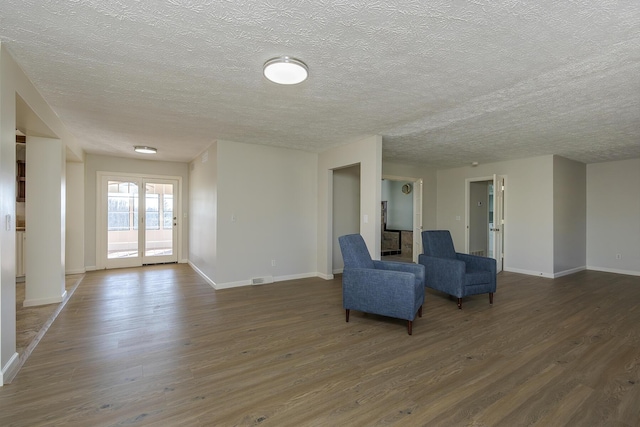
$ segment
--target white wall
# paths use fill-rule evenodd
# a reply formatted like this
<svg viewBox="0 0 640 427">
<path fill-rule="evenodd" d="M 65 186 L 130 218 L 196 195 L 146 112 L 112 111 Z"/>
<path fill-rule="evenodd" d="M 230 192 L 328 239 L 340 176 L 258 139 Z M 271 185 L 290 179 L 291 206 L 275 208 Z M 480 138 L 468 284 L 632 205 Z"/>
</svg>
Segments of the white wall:
<svg viewBox="0 0 640 427">
<path fill-rule="evenodd" d="M 17 356 L 15 349 L 15 212 L 16 205 L 15 184 L 15 130 L 17 126 L 29 136 L 38 136 L 56 138 L 62 141 L 68 158 L 82 159 L 83 154 L 76 140 L 67 130 L 8 52 L 5 45 L 0 42 L 0 218 L 10 218 L 10 228 L 0 226 L 0 386 L 5 374 L 13 371 L 17 365 Z M 18 106 L 24 107 L 28 114 L 24 110 L 18 111 Z"/>
<path fill-rule="evenodd" d="M 360 232 L 360 164 L 345 168 L 333 170 L 333 265 L 332 269 L 334 274 L 341 273 L 344 267 L 344 263 L 338 241 L 338 237 L 344 235 L 358 233 Z"/>
<path fill-rule="evenodd" d="M 84 250 L 84 229 L 85 217 L 84 194 L 85 190 L 84 175 L 84 163 L 74 162 L 67 162 L 66 169 L 66 225 L 65 248 L 65 268 L 66 274 L 85 273 Z"/>
<path fill-rule="evenodd" d="M 586 166 L 587 186 L 587 262 L 588 269 L 607 271 L 625 274 L 640 275 L 640 158 L 620 161 L 591 164 Z M 616 259 L 616 254 L 620 254 L 620 259 Z"/>
<path fill-rule="evenodd" d="M 316 275 L 317 171 L 317 155 L 303 151 L 224 141 L 218 141 L 217 186 L 217 260 L 216 288 L 249 284 L 252 278 L 272 277 L 277 281 Z"/>
<path fill-rule="evenodd" d="M 505 270 L 553 278 L 553 161 L 553 156 L 537 157 L 474 166 L 437 171 L 437 228 L 450 230 L 457 250 L 463 253 L 465 245 L 465 187 L 467 178 L 483 178 L 494 174 L 506 175 L 505 194 L 505 243 L 504 247 L 505 259 Z"/>
<path fill-rule="evenodd" d="M 26 236 L 25 263 L 26 281 L 24 306 L 34 306 L 61 302 L 65 295 L 65 231 L 66 227 L 65 218 L 66 203 L 65 190 L 65 151 L 61 141 L 57 139 L 27 136 L 26 145 L 28 165 L 26 173 Z"/>
<path fill-rule="evenodd" d="M 217 195 L 218 184 L 217 175 L 217 142 L 214 143 L 189 164 L 189 209 L 190 213 L 189 220 L 189 245 L 188 256 L 190 265 L 208 280 L 209 284 L 214 286 L 217 279 Z"/>
<path fill-rule="evenodd" d="M 317 243 L 317 265 L 319 277 L 332 278 L 333 246 L 332 242 L 333 234 L 333 170 L 360 163 L 361 169 L 360 231 L 373 259 L 380 259 L 381 219 L 382 139 L 379 135 L 367 138 L 325 151 L 318 156 L 318 193 L 317 197 L 318 209 L 317 222 L 318 226 Z"/>
<path fill-rule="evenodd" d="M 96 254 L 96 230 L 97 188 L 96 183 L 98 171 L 104 172 L 123 173 L 141 174 L 155 176 L 177 176 L 182 177 L 182 187 L 179 191 L 181 196 L 182 208 L 182 213 L 188 215 L 188 203 L 189 181 L 188 164 L 180 162 L 169 162 L 117 157 L 87 154 L 85 160 L 85 207 L 85 266 L 87 270 L 95 269 L 97 265 Z M 188 252 L 188 221 L 183 218 L 179 223 L 183 239 L 181 251 L 184 258 Z"/>
<path fill-rule="evenodd" d="M 574 161 L 558 156 L 553 156 L 553 199 L 554 277 L 558 277 L 586 269 L 586 164 Z"/>
</svg>

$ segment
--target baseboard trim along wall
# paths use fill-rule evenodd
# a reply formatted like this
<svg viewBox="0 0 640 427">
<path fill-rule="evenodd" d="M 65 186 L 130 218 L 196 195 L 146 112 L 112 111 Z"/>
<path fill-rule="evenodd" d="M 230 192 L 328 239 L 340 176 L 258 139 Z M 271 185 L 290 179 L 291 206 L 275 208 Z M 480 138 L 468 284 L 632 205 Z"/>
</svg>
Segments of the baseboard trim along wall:
<svg viewBox="0 0 640 427">
<path fill-rule="evenodd" d="M 505 267 L 503 271 L 511 272 L 528 275 L 541 277 L 550 278 L 554 278 L 553 274 L 541 272 L 532 271 Z"/>
<path fill-rule="evenodd" d="M 618 269 L 614 269 L 602 267 L 591 266 L 587 266 L 587 270 L 591 270 L 605 272 L 628 275 L 636 276 L 640 276 L 640 271 L 624 270 Z"/>
<path fill-rule="evenodd" d="M 19 356 L 17 352 L 14 353 L 7 363 L 0 372 L 0 386 L 4 386 L 6 379 L 9 383 L 17 373 L 19 368 Z"/>
<path fill-rule="evenodd" d="M 582 271 L 586 270 L 586 266 L 583 266 L 579 267 L 559 272 L 553 274 L 553 278 L 557 278 L 565 276 L 576 273 L 580 271 Z"/>
<path fill-rule="evenodd" d="M 59 297 L 55 297 L 38 299 L 28 299 L 30 300 L 25 299 L 22 306 L 26 307 L 42 305 L 59 303 L 63 301 L 67 294 L 66 289 L 63 294 Z"/>
<path fill-rule="evenodd" d="M 216 283 L 212 280 L 192 263 L 188 262 L 189 266 L 205 280 L 212 287 L 217 290 L 246 286 L 252 286 L 277 282 L 307 278 L 318 277 L 328 280 L 333 279 L 333 275 L 324 275 L 318 272 L 279 276 L 274 276 L 254 277 L 250 279 L 232 282 L 220 283 Z"/>
</svg>

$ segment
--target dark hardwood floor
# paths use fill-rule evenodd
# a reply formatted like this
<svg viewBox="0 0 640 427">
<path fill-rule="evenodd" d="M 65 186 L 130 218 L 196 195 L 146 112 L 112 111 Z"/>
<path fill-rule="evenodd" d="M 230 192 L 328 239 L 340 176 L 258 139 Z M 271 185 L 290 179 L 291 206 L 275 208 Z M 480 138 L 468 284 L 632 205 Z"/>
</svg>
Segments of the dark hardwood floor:
<svg viewBox="0 0 640 427">
<path fill-rule="evenodd" d="M 405 321 L 352 312 L 349 324 L 343 318 L 340 276 L 334 280 L 308 279 L 215 291 L 186 264 L 88 272 L 12 383 L 0 388 L 0 426 L 254 426 L 361 426 L 384 425 L 415 426 L 640 426 L 640 277 L 588 271 L 554 280 L 501 272 L 493 307 L 485 294 L 465 299 L 462 311 L 444 295 L 428 291 L 422 317 L 415 320 L 412 337 L 406 334 Z"/>
</svg>

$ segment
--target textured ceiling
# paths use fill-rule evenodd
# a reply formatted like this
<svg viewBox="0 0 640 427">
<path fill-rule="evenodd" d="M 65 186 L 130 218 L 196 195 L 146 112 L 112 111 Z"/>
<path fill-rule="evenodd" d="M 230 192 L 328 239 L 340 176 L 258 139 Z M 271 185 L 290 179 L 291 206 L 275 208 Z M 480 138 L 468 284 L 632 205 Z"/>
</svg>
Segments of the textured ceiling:
<svg viewBox="0 0 640 427">
<path fill-rule="evenodd" d="M 370 134 L 382 134 L 384 160 L 445 167 L 557 153 L 585 163 L 640 157 L 640 1 L 479 0 L 471 1 L 276 0 L 262 1 L 224 0 L 0 0 L 0 38 L 50 105 L 87 152 L 133 157 L 132 145 L 150 145 L 159 147 L 158 160 L 190 161 L 215 139 L 295 148 L 318 152 Z M 263 79 L 262 63 L 281 54 L 297 57 L 309 64 L 310 80 L 295 86 L 278 86 Z"/>
</svg>

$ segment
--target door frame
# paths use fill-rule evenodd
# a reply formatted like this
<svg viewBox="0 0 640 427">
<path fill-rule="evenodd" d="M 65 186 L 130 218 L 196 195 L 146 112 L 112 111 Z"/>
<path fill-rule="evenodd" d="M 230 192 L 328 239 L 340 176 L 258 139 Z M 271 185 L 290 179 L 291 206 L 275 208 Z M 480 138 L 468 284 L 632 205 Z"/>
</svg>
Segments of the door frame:
<svg viewBox="0 0 640 427">
<path fill-rule="evenodd" d="M 494 258 L 497 264 L 497 272 L 502 271 L 504 266 L 505 242 L 505 235 L 506 219 L 505 212 L 506 190 L 506 183 L 507 179 L 506 175 L 502 175 L 492 174 L 494 175 L 465 179 L 465 253 L 469 254 L 470 244 L 470 218 L 471 214 L 470 197 L 470 187 L 472 182 L 484 182 L 489 181 L 493 182 L 494 190 L 494 220 L 500 221 L 499 227 L 499 231 L 491 231 L 495 233 L 493 238 L 494 244 Z M 501 190 L 501 197 L 496 193 Z M 495 206 L 499 200 L 500 207 Z M 500 189 L 497 188 L 500 181 Z M 499 245 L 496 244 L 499 240 Z M 494 221 L 494 228 L 496 224 Z"/>
<path fill-rule="evenodd" d="M 129 179 L 142 181 L 149 180 L 177 181 L 174 197 L 174 215 L 176 218 L 176 247 L 177 263 L 182 259 L 182 227 L 181 223 L 182 215 L 182 176 L 174 176 L 117 172 L 96 171 L 96 268 L 97 269 L 108 269 L 107 254 L 106 209 L 104 209 L 104 188 L 102 184 L 105 178 L 121 179 L 125 180 Z M 139 262 L 132 263 L 131 267 L 143 266 L 144 254 L 140 254 Z M 144 214 L 144 203 L 139 208 L 140 210 L 139 215 Z"/>
</svg>

